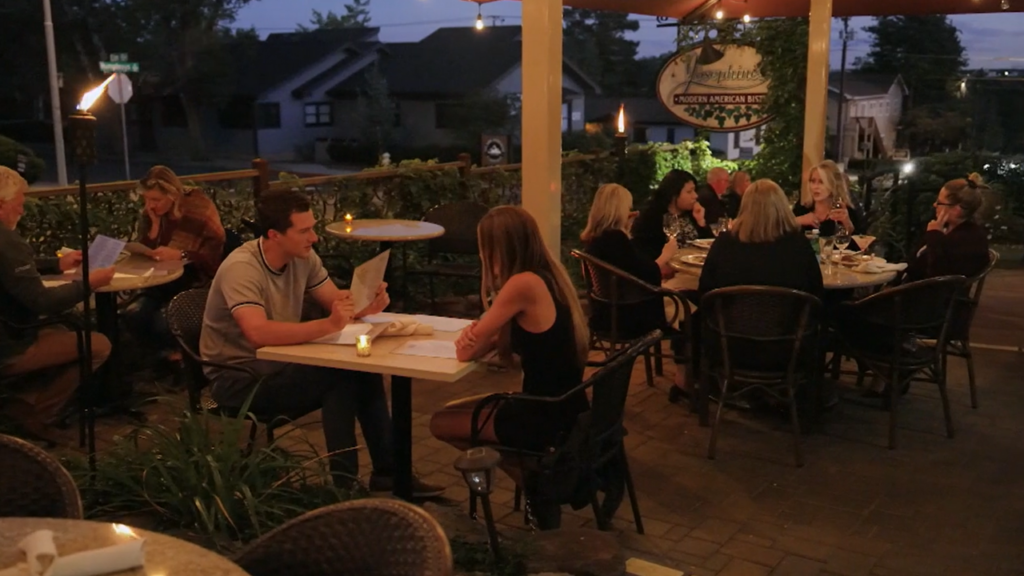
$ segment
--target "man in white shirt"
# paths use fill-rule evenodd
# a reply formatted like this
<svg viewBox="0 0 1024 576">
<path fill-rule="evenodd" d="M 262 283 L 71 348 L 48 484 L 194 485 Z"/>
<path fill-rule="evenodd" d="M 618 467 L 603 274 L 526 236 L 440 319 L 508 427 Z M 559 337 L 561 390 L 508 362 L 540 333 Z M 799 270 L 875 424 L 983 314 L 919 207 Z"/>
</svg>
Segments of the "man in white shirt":
<svg viewBox="0 0 1024 576">
<path fill-rule="evenodd" d="M 239 372 L 206 368 L 215 401 L 226 406 L 241 407 L 252 394 L 251 409 L 258 412 L 301 412 L 322 409 L 324 433 L 336 482 L 358 478 L 355 420 L 360 422 L 373 465 L 369 486 L 372 491 L 391 491 L 394 471 L 390 416 L 381 375 L 255 359 L 257 349 L 266 346 L 293 345 L 309 342 L 339 331 L 354 319 L 383 311 L 390 302 L 385 283 L 378 288 L 375 300 L 365 310 L 355 311 L 351 292 L 337 289 L 312 246 L 318 239 L 314 229 L 316 222 L 306 195 L 293 190 L 266 192 L 257 202 L 257 216 L 263 235 L 232 252 L 221 265 L 212 284 L 206 305 L 200 347 L 202 357 L 209 361 L 247 366 L 264 377 L 254 394 L 255 382 Z M 303 300 L 307 295 L 330 314 L 325 318 L 301 322 Z M 413 497 L 438 496 L 445 490 L 414 479 Z"/>
</svg>

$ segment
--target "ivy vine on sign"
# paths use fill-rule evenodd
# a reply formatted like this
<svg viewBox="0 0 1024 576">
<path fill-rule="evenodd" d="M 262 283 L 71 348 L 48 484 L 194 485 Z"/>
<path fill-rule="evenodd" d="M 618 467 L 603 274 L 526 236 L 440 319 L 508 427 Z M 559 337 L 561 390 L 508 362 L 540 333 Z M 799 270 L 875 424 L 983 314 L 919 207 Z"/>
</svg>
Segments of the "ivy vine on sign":
<svg viewBox="0 0 1024 576">
<path fill-rule="evenodd" d="M 703 43 L 681 51 L 669 61 L 659 76 L 657 90 L 660 99 L 667 109 L 684 122 L 697 128 L 721 132 L 743 131 L 764 124 L 770 120 L 763 106 L 770 84 L 760 71 L 760 57 L 753 46 Z"/>
</svg>

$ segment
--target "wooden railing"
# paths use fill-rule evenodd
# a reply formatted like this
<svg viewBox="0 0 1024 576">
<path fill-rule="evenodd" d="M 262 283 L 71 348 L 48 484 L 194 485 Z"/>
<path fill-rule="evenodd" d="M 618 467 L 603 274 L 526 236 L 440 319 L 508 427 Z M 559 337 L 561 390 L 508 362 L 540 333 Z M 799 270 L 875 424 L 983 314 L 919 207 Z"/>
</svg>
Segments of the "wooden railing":
<svg viewBox="0 0 1024 576">
<path fill-rule="evenodd" d="M 182 180 L 192 183 L 207 183 L 251 179 L 254 196 L 266 191 L 299 187 L 314 187 L 340 182 L 381 179 L 394 177 L 412 172 L 428 172 L 455 169 L 464 177 L 496 173 L 520 171 L 523 167 L 521 163 L 482 167 L 473 165 L 469 154 L 461 154 L 456 162 L 425 164 L 407 167 L 375 168 L 349 174 L 316 176 L 303 178 L 269 181 L 269 163 L 261 159 L 254 159 L 250 169 L 187 175 L 181 175 Z M 89 184 L 85 188 L 91 194 L 104 192 L 133 191 L 138 187 L 138 181 L 131 180 Z M 62 187 L 40 188 L 29 189 L 28 196 L 35 198 L 43 198 L 74 194 L 78 193 L 79 188 L 76 184 Z M 597 154 L 575 154 L 563 157 L 563 164 L 592 160 L 606 156 L 607 152 Z"/>
</svg>

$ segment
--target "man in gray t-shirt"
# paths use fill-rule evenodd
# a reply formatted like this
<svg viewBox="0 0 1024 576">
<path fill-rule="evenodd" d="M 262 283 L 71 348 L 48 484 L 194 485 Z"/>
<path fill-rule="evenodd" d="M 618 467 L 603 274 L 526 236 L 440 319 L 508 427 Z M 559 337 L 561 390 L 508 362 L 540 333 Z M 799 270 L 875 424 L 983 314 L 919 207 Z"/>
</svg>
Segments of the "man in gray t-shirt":
<svg viewBox="0 0 1024 576">
<path fill-rule="evenodd" d="M 212 283 L 205 309 L 200 345 L 202 359 L 223 364 L 243 365 L 263 376 L 259 387 L 242 371 L 206 368 L 215 401 L 225 406 L 241 407 L 251 395 L 250 409 L 256 412 L 298 415 L 321 409 L 326 445 L 331 455 L 331 471 L 338 481 L 359 477 L 355 422 L 358 417 L 373 465 L 369 488 L 373 491 L 390 491 L 394 472 L 390 417 L 381 375 L 255 359 L 258 347 L 302 344 L 339 331 L 354 319 L 383 311 L 390 303 L 385 284 L 379 287 L 375 300 L 364 310 L 355 311 L 350 292 L 337 289 L 312 247 L 318 238 L 313 230 L 316 221 L 307 198 L 297 191 L 273 191 L 264 194 L 256 205 L 262 236 L 232 252 L 222 263 Z M 330 314 L 326 318 L 302 322 L 303 300 L 308 296 Z M 438 496 L 444 489 L 414 480 L 414 497 Z"/>
</svg>

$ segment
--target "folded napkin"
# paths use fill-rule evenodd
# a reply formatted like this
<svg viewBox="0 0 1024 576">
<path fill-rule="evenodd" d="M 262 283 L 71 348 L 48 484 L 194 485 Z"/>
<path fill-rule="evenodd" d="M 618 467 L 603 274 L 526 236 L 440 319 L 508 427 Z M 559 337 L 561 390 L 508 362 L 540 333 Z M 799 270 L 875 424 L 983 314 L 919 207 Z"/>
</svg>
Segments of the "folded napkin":
<svg viewBox="0 0 1024 576">
<path fill-rule="evenodd" d="M 874 260 L 862 263 L 852 269 L 854 272 L 872 274 L 880 274 L 890 272 L 899 272 L 904 270 L 908 267 L 906 263 L 889 263 Z"/>
<path fill-rule="evenodd" d="M 29 535 L 19 544 L 19 548 L 25 553 L 27 562 L 0 571 L 0 576 L 97 576 L 129 570 L 144 565 L 144 539 L 133 540 L 120 544 L 73 554 L 61 557 L 57 555 L 52 530 L 39 530 Z"/>
<path fill-rule="evenodd" d="M 432 335 L 435 329 L 429 325 L 410 320 L 399 319 L 389 323 L 380 336 L 401 336 L 424 335 Z"/>
</svg>

